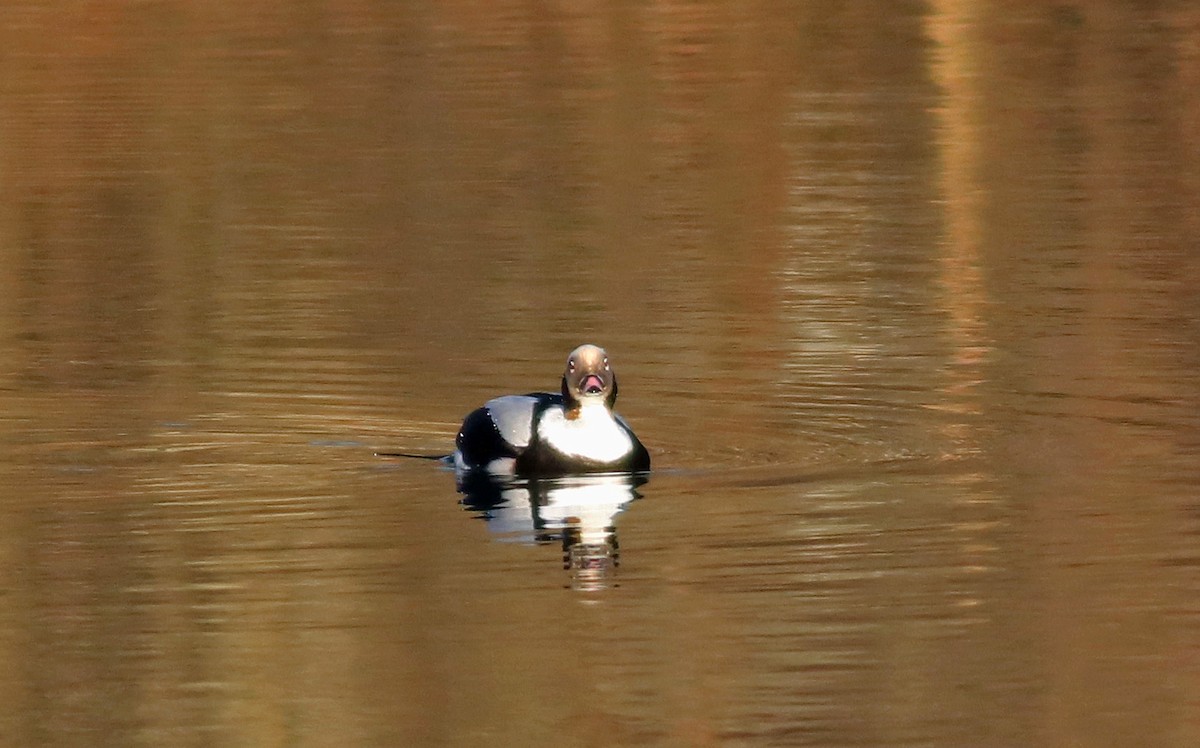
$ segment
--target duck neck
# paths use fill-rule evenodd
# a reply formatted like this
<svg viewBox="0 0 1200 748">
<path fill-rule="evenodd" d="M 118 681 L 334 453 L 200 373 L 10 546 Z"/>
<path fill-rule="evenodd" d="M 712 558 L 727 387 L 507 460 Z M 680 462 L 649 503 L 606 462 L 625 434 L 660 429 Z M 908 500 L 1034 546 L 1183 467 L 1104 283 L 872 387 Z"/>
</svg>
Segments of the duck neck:
<svg viewBox="0 0 1200 748">
<path fill-rule="evenodd" d="M 565 416 L 568 421 L 589 420 L 600 418 L 606 418 L 611 419 L 611 413 L 605 400 L 594 398 L 586 398 L 572 401 L 565 410 Z"/>
</svg>

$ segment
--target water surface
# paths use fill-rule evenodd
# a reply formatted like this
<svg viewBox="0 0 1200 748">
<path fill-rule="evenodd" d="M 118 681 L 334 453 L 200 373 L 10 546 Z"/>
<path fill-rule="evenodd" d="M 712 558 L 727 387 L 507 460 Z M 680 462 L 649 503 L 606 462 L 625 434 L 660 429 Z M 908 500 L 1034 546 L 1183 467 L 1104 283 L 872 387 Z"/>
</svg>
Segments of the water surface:
<svg viewBox="0 0 1200 748">
<path fill-rule="evenodd" d="M 0 744 L 11 745 L 1194 745 L 1200 743 L 1200 212 L 1200 34 L 1191 5 L 928 3 L 752 6 L 722 2 L 579 6 L 496 2 L 393 9 L 362 3 L 155 3 L 53 7 L 17 0 L 0 9 Z M 376 458 L 375 451 L 446 452 L 463 415 L 495 394 L 555 388 L 567 351 L 584 340 L 607 346 L 622 381 L 619 408 L 654 454 L 649 482 L 608 492 L 515 491 L 488 505 L 462 501 L 453 475 L 430 461 Z M 619 564 L 595 581 L 563 569 L 562 527 L 570 517 L 619 538 Z"/>
</svg>

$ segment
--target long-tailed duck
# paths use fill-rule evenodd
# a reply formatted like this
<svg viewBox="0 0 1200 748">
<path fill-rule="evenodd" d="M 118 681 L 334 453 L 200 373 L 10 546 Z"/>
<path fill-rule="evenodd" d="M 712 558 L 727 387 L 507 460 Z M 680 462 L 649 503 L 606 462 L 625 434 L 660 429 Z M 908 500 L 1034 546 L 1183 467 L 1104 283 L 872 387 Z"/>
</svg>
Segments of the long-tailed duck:
<svg viewBox="0 0 1200 748">
<path fill-rule="evenodd" d="M 507 395 L 492 399 L 466 417 L 457 435 L 454 462 L 459 470 L 484 469 L 489 473 L 540 476 L 603 472 L 642 472 L 650 469 L 650 455 L 625 421 L 613 411 L 618 391 L 616 378 L 604 349 L 585 343 L 570 353 L 561 383 L 561 394 L 540 392 L 523 395 Z"/>
</svg>

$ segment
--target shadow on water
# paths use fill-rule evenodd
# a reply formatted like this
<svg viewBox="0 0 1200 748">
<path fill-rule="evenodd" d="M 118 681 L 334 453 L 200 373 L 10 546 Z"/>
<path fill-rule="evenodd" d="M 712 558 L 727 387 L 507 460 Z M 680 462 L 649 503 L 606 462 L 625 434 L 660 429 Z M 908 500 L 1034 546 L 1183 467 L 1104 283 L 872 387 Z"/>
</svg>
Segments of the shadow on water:
<svg viewBox="0 0 1200 748">
<path fill-rule="evenodd" d="M 492 532 L 506 541 L 543 544 L 561 542 L 564 569 L 568 572 L 570 587 L 581 590 L 596 591 L 612 586 L 619 559 L 616 518 L 632 501 L 641 498 L 638 488 L 649 480 L 643 475 L 631 474 L 583 475 L 544 479 L 504 478 L 481 473 L 469 473 L 458 477 L 457 486 L 463 507 L 485 521 Z"/>
</svg>

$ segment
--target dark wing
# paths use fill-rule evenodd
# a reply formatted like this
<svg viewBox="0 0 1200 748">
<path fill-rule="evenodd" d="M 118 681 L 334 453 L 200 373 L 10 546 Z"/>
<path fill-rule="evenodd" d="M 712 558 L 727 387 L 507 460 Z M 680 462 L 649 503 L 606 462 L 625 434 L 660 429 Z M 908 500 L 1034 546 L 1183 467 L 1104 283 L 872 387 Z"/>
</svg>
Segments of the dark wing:
<svg viewBox="0 0 1200 748">
<path fill-rule="evenodd" d="M 519 457 L 536 437 L 534 433 L 536 417 L 545 407 L 561 400 L 561 396 L 547 393 L 531 393 L 526 395 L 512 395 L 495 398 L 469 414 L 464 421 L 456 439 L 456 445 L 465 463 L 474 466 L 485 465 L 495 459 Z"/>
</svg>

